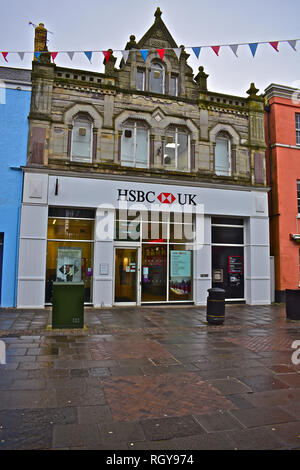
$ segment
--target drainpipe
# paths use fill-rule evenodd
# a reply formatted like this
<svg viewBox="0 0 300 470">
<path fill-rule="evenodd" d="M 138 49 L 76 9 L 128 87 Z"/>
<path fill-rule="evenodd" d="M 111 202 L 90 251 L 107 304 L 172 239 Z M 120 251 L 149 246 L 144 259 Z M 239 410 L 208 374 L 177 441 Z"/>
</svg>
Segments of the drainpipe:
<svg viewBox="0 0 300 470">
<path fill-rule="evenodd" d="M 267 118 L 268 138 L 268 143 L 269 163 L 269 168 L 270 188 L 270 213 L 269 218 L 272 219 L 273 217 L 273 192 L 272 171 L 272 155 L 270 129 L 270 113 L 271 107 L 269 103 L 269 101 L 265 107 L 265 110 L 267 114 Z"/>
</svg>

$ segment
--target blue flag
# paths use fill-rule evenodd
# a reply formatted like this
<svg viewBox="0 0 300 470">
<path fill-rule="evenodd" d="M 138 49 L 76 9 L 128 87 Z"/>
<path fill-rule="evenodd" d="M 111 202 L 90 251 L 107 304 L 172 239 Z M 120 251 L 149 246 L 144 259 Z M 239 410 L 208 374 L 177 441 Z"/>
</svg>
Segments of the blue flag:
<svg viewBox="0 0 300 470">
<path fill-rule="evenodd" d="M 199 58 L 199 54 L 200 54 L 201 47 L 194 47 L 192 48 L 197 58 Z"/>
<path fill-rule="evenodd" d="M 250 49 L 253 56 L 254 58 L 257 49 L 258 43 L 252 43 L 250 44 L 249 45 Z"/>
<path fill-rule="evenodd" d="M 148 50 L 140 50 L 140 52 L 144 60 L 145 63 L 146 61 L 146 59 L 148 54 Z"/>
<path fill-rule="evenodd" d="M 90 51 L 86 51 L 84 52 L 89 61 L 91 62 L 92 54 L 92 52 Z"/>
<path fill-rule="evenodd" d="M 35 52 L 34 54 L 37 60 L 39 61 L 39 58 L 41 54 L 41 52 Z"/>
</svg>

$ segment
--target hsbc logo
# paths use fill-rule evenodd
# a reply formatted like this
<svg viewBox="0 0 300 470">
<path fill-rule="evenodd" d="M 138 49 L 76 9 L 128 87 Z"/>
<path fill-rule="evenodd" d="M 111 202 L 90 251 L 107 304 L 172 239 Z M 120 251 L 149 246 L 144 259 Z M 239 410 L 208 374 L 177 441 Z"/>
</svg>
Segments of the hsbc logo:
<svg viewBox="0 0 300 470">
<path fill-rule="evenodd" d="M 171 204 L 176 200 L 175 196 L 171 193 L 160 193 L 158 197 L 156 198 L 162 203 L 167 204 Z"/>
<path fill-rule="evenodd" d="M 118 189 L 118 201 L 138 202 L 142 202 L 155 203 L 157 199 L 161 204 L 171 204 L 175 202 L 175 201 L 181 205 L 196 205 L 195 199 L 197 195 L 193 194 L 189 194 L 177 193 L 176 196 L 171 193 L 161 192 L 157 197 L 155 192 L 151 191 L 145 192 L 141 190 L 128 190 Z"/>
</svg>

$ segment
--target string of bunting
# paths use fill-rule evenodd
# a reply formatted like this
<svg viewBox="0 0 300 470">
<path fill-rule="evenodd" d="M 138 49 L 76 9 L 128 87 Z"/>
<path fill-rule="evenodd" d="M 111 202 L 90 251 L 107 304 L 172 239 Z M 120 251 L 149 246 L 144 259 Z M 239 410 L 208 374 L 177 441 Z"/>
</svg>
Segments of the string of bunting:
<svg viewBox="0 0 300 470">
<path fill-rule="evenodd" d="M 108 63 L 111 55 L 114 52 L 121 52 L 124 62 L 126 63 L 130 52 L 139 52 L 142 56 L 144 61 L 146 61 L 149 51 L 156 51 L 163 62 L 165 51 L 169 50 L 173 50 L 179 60 L 182 52 L 182 48 L 165 48 L 163 49 L 141 49 L 119 50 L 101 50 L 85 51 L 81 50 L 75 51 L 62 51 L 50 52 L 53 63 L 54 62 L 58 54 L 66 53 L 72 61 L 75 53 L 83 53 L 91 63 L 94 52 L 95 53 L 102 53 L 105 59 L 106 63 Z M 250 43 L 232 44 L 226 44 L 211 46 L 207 46 L 187 47 L 184 49 L 191 49 L 198 60 L 202 48 L 209 48 L 218 56 L 222 47 L 229 47 L 237 58 L 238 56 L 238 48 L 245 45 L 249 46 L 251 53 L 254 59 L 259 44 L 270 44 L 276 52 L 279 52 L 279 43 L 287 42 L 295 52 L 297 43 L 300 39 L 294 39 L 292 40 L 270 41 Z M 23 61 L 25 54 L 34 54 L 34 55 L 38 61 L 42 52 L 26 51 L 0 51 L 5 61 L 8 62 L 7 58 L 8 54 L 18 54 L 19 58 Z"/>
</svg>

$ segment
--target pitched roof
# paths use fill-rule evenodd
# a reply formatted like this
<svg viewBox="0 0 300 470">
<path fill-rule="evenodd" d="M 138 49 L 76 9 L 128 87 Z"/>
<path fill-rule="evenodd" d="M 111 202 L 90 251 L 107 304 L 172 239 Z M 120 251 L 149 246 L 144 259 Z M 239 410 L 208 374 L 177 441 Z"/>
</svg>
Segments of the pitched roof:
<svg viewBox="0 0 300 470">
<path fill-rule="evenodd" d="M 169 43 L 171 48 L 176 48 L 178 47 L 172 36 L 161 18 L 162 13 L 159 7 L 158 7 L 154 15 L 155 16 L 155 20 L 153 24 L 150 28 L 144 35 L 137 44 L 137 48 L 143 48 L 147 41 L 153 37 L 165 40 Z M 157 32 L 160 36 L 158 38 Z"/>
</svg>

